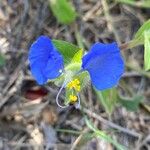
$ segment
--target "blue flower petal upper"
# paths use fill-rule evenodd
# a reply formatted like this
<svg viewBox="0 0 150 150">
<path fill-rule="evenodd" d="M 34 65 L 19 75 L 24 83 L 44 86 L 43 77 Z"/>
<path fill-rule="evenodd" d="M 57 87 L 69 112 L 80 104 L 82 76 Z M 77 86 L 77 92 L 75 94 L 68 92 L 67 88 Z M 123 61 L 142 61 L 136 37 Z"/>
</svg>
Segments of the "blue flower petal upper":
<svg viewBox="0 0 150 150">
<path fill-rule="evenodd" d="M 124 71 L 124 63 L 122 57 L 120 53 L 120 50 L 116 43 L 106 44 L 101 43 L 97 43 L 92 46 L 90 51 L 82 58 L 82 66 L 83 70 L 87 70 L 89 72 L 91 79 L 93 85 L 99 90 L 104 90 L 108 88 L 110 88 L 116 85 L 117 85 L 118 82 L 120 78 Z"/>
<path fill-rule="evenodd" d="M 38 83 L 38 84 L 42 84 L 46 83 L 48 79 L 54 79 L 60 76 L 61 72 L 63 69 L 64 68 L 63 59 L 62 55 L 59 53 L 52 43 L 52 41 L 46 36 L 41 36 L 31 45 L 29 55 L 29 59 L 30 63 L 31 71 L 34 77 Z"/>
</svg>

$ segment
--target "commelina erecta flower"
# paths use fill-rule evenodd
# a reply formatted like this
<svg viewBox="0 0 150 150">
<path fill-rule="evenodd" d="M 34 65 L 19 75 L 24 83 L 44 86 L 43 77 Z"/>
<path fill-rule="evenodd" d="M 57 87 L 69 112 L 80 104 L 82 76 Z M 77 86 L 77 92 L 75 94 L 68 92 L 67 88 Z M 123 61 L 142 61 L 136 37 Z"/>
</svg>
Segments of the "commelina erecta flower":
<svg viewBox="0 0 150 150">
<path fill-rule="evenodd" d="M 46 83 L 48 79 L 54 79 L 58 77 L 59 77 L 63 70 L 64 69 L 63 58 L 62 56 L 55 47 L 50 39 L 46 36 L 41 36 L 31 45 L 29 53 L 29 57 L 31 72 L 34 77 L 38 83 L 39 84 L 41 85 Z"/>
<path fill-rule="evenodd" d="M 116 86 L 124 71 L 124 63 L 118 46 L 115 42 L 110 44 L 96 43 L 92 45 L 89 51 L 86 55 L 83 56 L 82 60 L 82 64 L 81 71 L 79 72 L 86 71 L 89 73 L 91 80 L 92 83 L 97 90 L 103 90 Z M 48 79 L 54 79 L 60 76 L 64 69 L 64 64 L 63 57 L 56 48 L 53 44 L 51 40 L 46 36 L 40 36 L 31 46 L 30 48 L 29 57 L 30 66 L 32 74 L 36 80 L 40 85 L 46 83 Z M 79 84 L 75 82 L 76 80 L 73 82 L 68 83 L 68 88 L 74 88 L 74 89 L 78 88 L 77 92 L 78 91 L 80 91 L 80 86 Z M 70 99 L 76 101 L 76 96 L 72 95 L 71 94 Z"/>
</svg>

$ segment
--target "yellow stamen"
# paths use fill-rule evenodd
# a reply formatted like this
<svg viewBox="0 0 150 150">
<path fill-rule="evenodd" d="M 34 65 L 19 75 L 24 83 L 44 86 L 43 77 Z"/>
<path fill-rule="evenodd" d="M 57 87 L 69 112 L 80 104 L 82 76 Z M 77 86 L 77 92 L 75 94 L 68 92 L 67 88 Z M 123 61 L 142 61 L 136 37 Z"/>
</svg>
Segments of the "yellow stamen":
<svg viewBox="0 0 150 150">
<path fill-rule="evenodd" d="M 77 100 L 77 96 L 73 95 L 69 95 L 70 104 L 71 103 L 75 103 Z"/>
<path fill-rule="evenodd" d="M 79 92 L 81 89 L 80 85 L 80 81 L 77 79 L 76 79 L 72 80 L 72 81 L 68 83 L 67 87 L 70 89 L 73 89 Z"/>
<path fill-rule="evenodd" d="M 78 85 L 77 87 L 76 85 L 76 90 L 79 92 L 81 89 L 80 85 Z"/>
</svg>

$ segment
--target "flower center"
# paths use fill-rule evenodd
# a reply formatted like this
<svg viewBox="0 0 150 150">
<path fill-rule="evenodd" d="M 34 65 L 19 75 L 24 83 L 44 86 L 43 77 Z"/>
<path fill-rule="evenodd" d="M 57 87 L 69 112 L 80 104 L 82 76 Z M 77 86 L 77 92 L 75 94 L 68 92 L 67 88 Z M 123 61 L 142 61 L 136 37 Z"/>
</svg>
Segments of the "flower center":
<svg viewBox="0 0 150 150">
<path fill-rule="evenodd" d="M 70 90 L 74 89 L 75 91 L 80 92 L 81 88 L 79 78 L 78 80 L 77 78 L 73 80 L 67 84 L 67 88 L 71 89 Z"/>
<path fill-rule="evenodd" d="M 70 90 L 70 93 L 68 99 L 69 97 L 69 103 L 72 104 L 76 103 L 78 100 L 78 95 L 77 97 L 78 93 L 79 91 L 80 93 L 81 87 L 80 82 L 78 78 L 76 78 L 74 79 L 68 83 L 66 87 Z"/>
<path fill-rule="evenodd" d="M 69 97 L 70 103 L 75 104 L 73 103 L 77 102 L 77 98 L 78 100 L 77 96 L 74 95 L 70 95 Z"/>
</svg>

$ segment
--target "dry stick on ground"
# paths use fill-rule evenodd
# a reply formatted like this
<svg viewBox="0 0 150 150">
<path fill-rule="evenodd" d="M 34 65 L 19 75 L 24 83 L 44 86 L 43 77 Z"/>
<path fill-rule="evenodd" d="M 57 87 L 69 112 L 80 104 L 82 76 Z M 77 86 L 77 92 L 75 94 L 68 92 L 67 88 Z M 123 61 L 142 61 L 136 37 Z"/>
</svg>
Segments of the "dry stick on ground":
<svg viewBox="0 0 150 150">
<path fill-rule="evenodd" d="M 28 16 L 29 8 L 29 1 L 28 0 L 24 0 L 23 2 L 24 6 L 23 4 L 24 9 L 23 7 L 23 13 L 20 17 L 20 23 L 17 29 L 16 45 L 17 48 L 19 48 L 21 43 L 23 42 L 21 42 L 22 40 L 22 36 L 23 38 L 22 34 L 24 31 L 24 26 L 26 22 Z"/>
<path fill-rule="evenodd" d="M 106 16 L 107 25 L 108 29 L 114 33 L 115 39 L 116 39 L 118 44 L 120 44 L 121 43 L 120 38 L 114 26 L 114 25 L 111 15 L 109 13 L 109 8 L 107 2 L 107 0 L 101 0 L 101 3 L 103 7 L 105 18 Z"/>
<path fill-rule="evenodd" d="M 2 97 L 0 97 L 1 101 L 0 102 L 0 108 L 3 106 L 14 93 L 15 91 L 14 87 L 11 87 L 13 84 L 17 79 L 19 75 L 19 73 L 21 69 L 22 64 L 21 66 L 21 64 L 19 65 L 18 66 L 15 70 L 11 76 L 11 77 L 8 83 L 2 92 L 3 96 L 2 94 Z"/>
<path fill-rule="evenodd" d="M 75 150 L 83 136 L 83 135 L 89 131 L 89 129 L 87 126 L 77 138 L 73 144 L 72 145 L 71 150 Z M 89 88 L 87 89 L 88 91 L 88 101 L 90 102 L 89 105 L 90 108 L 93 109 L 93 105 L 92 96 L 92 92 L 91 85 L 87 87 Z"/>
<path fill-rule="evenodd" d="M 101 4 L 99 0 L 95 5 L 96 6 L 94 6 L 86 13 L 84 13 L 86 14 L 82 17 L 84 21 L 88 21 L 90 18 L 94 18 L 95 16 L 95 14 L 94 13 L 98 10 L 100 10 L 100 13 L 102 13 L 102 10 L 100 8 Z"/>
<path fill-rule="evenodd" d="M 109 126 L 112 128 L 116 129 L 120 131 L 128 134 L 133 136 L 137 138 L 141 138 L 142 136 L 142 135 L 134 131 L 132 131 L 126 128 L 124 128 L 114 123 L 103 118 L 99 115 L 93 112 L 92 112 L 89 110 L 85 108 L 83 108 L 83 112 L 92 117 Z"/>
<path fill-rule="evenodd" d="M 29 142 L 31 143 L 27 142 L 29 143 L 20 143 L 13 141 L 7 141 L 9 142 L 5 142 L 10 146 L 13 147 L 14 146 L 18 146 L 16 147 L 20 148 L 24 147 L 29 149 L 30 148 L 34 148 L 35 149 L 36 148 L 42 150 L 46 150 L 41 148 L 45 146 L 45 143 L 41 144 L 38 144 L 34 142 L 35 143 L 31 142 L 33 143 Z M 51 143 L 51 144 L 48 145 L 51 146 L 55 148 L 56 149 L 57 147 L 57 150 L 64 149 L 68 149 L 66 150 L 70 149 L 70 144 L 60 144 L 62 143 L 58 144 L 60 143 L 54 144 Z"/>
<path fill-rule="evenodd" d="M 20 64 L 18 64 L 18 65 L 15 69 L 14 71 L 10 76 L 9 82 L 7 84 L 3 89 L 2 94 L 2 96 L 0 96 L 1 101 L 0 102 L 0 108 L 4 107 L 3 106 L 16 91 L 17 90 L 15 86 L 16 84 L 18 83 L 15 83 L 18 79 L 20 76 L 20 71 L 23 70 L 24 67 L 26 67 L 24 64 L 26 63 L 26 58 L 24 57 L 20 60 Z M 25 63 L 23 63 L 24 61 Z M 15 85 L 13 85 L 14 83 Z"/>
<path fill-rule="evenodd" d="M 143 76 L 139 73 L 134 71 L 132 72 L 125 72 L 122 77 L 124 78 L 129 77 L 139 77 Z"/>
<path fill-rule="evenodd" d="M 137 148 L 134 149 L 136 150 L 141 150 L 142 146 L 146 145 L 146 142 L 147 144 L 149 140 L 150 142 L 150 135 L 146 136 L 146 137 L 142 142 L 138 143 Z"/>
<path fill-rule="evenodd" d="M 80 134 L 72 145 L 71 150 L 75 150 L 83 136 L 83 135 L 89 131 L 89 128 L 85 128 L 81 134 Z"/>
<path fill-rule="evenodd" d="M 7 84 L 3 89 L 2 94 L 5 95 L 7 94 L 9 89 L 17 79 L 22 66 L 22 64 L 20 64 L 15 68 L 14 72 L 10 75 L 10 78 Z"/>
</svg>

